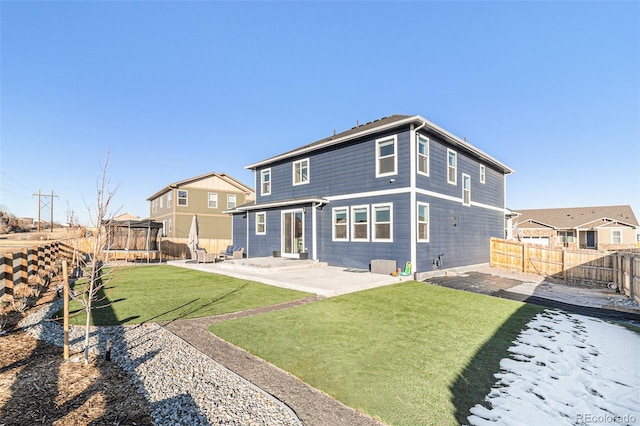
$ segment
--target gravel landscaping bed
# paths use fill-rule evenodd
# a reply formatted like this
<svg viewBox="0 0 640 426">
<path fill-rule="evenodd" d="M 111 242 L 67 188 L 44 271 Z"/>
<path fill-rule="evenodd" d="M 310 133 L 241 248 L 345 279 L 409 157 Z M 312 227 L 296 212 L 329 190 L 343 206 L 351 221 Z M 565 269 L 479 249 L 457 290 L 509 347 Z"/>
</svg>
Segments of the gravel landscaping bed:
<svg viewBox="0 0 640 426">
<path fill-rule="evenodd" d="M 188 425 L 201 424 L 248 425 L 297 425 L 302 424 L 292 411 L 274 398 L 219 364 L 181 339 L 154 323 L 134 326 L 91 327 L 90 351 L 104 355 L 108 341 L 111 341 L 111 360 L 118 363 L 124 370 L 132 373 L 138 389 L 151 404 L 153 421 L 157 424 Z M 58 346 L 63 345 L 63 333 L 61 325 L 46 319 L 62 307 L 62 301 L 58 300 L 24 319 L 19 325 L 33 337 Z M 72 352 L 82 350 L 84 343 L 84 327 L 71 327 L 70 342 Z"/>
</svg>

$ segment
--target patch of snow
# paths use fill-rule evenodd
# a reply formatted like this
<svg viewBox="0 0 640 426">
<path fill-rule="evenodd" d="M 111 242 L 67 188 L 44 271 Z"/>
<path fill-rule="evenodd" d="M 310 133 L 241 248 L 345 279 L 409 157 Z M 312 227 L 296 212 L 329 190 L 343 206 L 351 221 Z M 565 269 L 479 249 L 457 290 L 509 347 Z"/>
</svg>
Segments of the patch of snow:
<svg viewBox="0 0 640 426">
<path fill-rule="evenodd" d="M 617 325 L 593 318 L 556 310 L 546 310 L 534 318 L 520 334 L 509 349 L 511 356 L 500 361 L 501 371 L 495 375 L 498 380 L 485 399 L 491 409 L 478 404 L 470 410 L 469 423 L 474 426 L 527 424 L 548 425 L 587 424 L 591 423 L 632 425 L 640 422 L 640 335 Z"/>
</svg>

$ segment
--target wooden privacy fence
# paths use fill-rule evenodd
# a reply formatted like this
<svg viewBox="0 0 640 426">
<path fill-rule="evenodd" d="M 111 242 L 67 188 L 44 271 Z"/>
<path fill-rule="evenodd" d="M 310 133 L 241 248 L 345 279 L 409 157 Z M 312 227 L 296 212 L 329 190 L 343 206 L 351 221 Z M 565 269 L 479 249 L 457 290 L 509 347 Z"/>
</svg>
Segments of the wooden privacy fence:
<svg viewBox="0 0 640 426">
<path fill-rule="evenodd" d="M 492 266 L 514 271 L 539 274 L 545 276 L 550 276 L 573 282 L 606 286 L 614 282 L 627 295 L 640 303 L 640 253 L 628 252 L 617 252 L 607 253 L 590 250 L 569 250 L 522 243 L 517 241 L 491 238 L 491 255 L 490 262 Z"/>
<path fill-rule="evenodd" d="M 6 253 L 1 256 L 0 283 L 0 296 L 6 294 L 13 295 L 13 288 L 22 283 L 27 284 L 29 276 L 51 269 L 55 266 L 56 260 L 60 258 L 71 258 L 73 253 L 73 249 L 65 244 L 57 242 L 54 243 L 26 248 L 10 253 Z"/>
</svg>

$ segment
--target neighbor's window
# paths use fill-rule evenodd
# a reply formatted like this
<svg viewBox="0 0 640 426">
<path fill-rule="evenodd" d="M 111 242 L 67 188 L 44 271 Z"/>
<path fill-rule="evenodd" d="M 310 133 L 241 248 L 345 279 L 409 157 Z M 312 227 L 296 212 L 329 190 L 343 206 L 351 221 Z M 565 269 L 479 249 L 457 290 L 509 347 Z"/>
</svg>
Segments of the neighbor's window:
<svg viewBox="0 0 640 426">
<path fill-rule="evenodd" d="M 305 184 L 309 182 L 309 159 L 302 160 L 296 161 L 293 164 L 293 184 L 296 185 Z"/>
<path fill-rule="evenodd" d="M 163 209 L 163 199 L 162 195 L 159 199 L 159 205 L 160 209 Z"/>
<path fill-rule="evenodd" d="M 448 165 L 447 182 L 453 184 L 457 184 L 457 154 L 455 151 L 448 149 L 447 152 L 448 161 Z"/>
<path fill-rule="evenodd" d="M 256 213 L 256 226 L 255 230 L 257 235 L 265 235 L 266 233 L 266 213 L 264 212 L 258 212 L 260 213 Z"/>
<path fill-rule="evenodd" d="M 369 214 L 368 206 L 357 206 L 352 208 L 352 241 L 369 241 L 368 231 L 369 227 L 368 220 L 368 212 Z"/>
<path fill-rule="evenodd" d="M 348 241 L 349 238 L 348 233 L 348 208 L 344 207 L 339 208 L 335 208 L 332 210 L 333 214 L 333 232 L 332 239 L 335 241 Z"/>
<path fill-rule="evenodd" d="M 397 140 L 395 135 L 394 137 L 380 139 L 376 140 L 376 177 L 381 177 L 396 174 L 397 167 L 396 142 Z"/>
<path fill-rule="evenodd" d="M 234 209 L 236 206 L 236 195 L 234 194 L 228 194 L 227 197 L 227 209 Z"/>
<path fill-rule="evenodd" d="M 463 205 L 469 206 L 470 205 L 471 195 L 471 181 L 470 176 L 466 174 L 462 174 L 463 182 Z"/>
<path fill-rule="evenodd" d="M 573 243 L 574 241 L 574 232 L 572 231 L 558 231 L 558 242 L 561 243 Z"/>
<path fill-rule="evenodd" d="M 168 208 L 172 207 L 172 191 L 169 191 L 167 195 L 167 206 Z"/>
<path fill-rule="evenodd" d="M 417 222 L 418 242 L 429 242 L 429 204 L 418 202 L 417 205 Z"/>
<path fill-rule="evenodd" d="M 270 195 L 271 193 L 271 170 L 270 168 L 261 171 L 261 195 Z"/>
<path fill-rule="evenodd" d="M 218 194 L 216 193 L 208 193 L 208 207 L 210 208 L 214 208 L 214 209 L 218 207 Z"/>
<path fill-rule="evenodd" d="M 372 205 L 372 209 L 373 225 L 372 229 L 373 235 L 373 241 L 393 241 L 392 222 L 393 222 L 392 215 L 392 204 L 385 204 L 383 205 Z"/>
<path fill-rule="evenodd" d="M 480 183 L 486 183 L 486 168 L 484 165 L 480 165 Z"/>
<path fill-rule="evenodd" d="M 170 219 L 168 221 L 168 231 L 169 233 L 172 232 L 173 225 L 173 221 L 174 220 Z"/>
<path fill-rule="evenodd" d="M 180 206 L 187 206 L 188 204 L 188 192 L 185 190 L 178 190 L 177 203 Z"/>
<path fill-rule="evenodd" d="M 423 174 L 429 176 L 429 139 L 422 135 L 418 135 L 417 154 L 418 169 L 418 173 Z"/>
<path fill-rule="evenodd" d="M 611 233 L 611 240 L 612 244 L 621 244 L 622 242 L 622 231 L 620 230 L 612 230 Z"/>
</svg>

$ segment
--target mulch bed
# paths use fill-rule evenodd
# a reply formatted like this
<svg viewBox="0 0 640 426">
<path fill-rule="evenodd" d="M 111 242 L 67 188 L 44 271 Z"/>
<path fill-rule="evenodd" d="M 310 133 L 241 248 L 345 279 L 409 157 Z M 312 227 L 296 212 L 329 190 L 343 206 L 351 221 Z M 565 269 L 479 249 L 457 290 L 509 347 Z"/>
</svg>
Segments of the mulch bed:
<svg viewBox="0 0 640 426">
<path fill-rule="evenodd" d="M 3 302 L 0 320 L 4 319 L 4 332 L 0 337 L 0 426 L 45 424 L 50 425 L 116 425 L 120 424 L 135 425 L 152 425 L 149 403 L 133 384 L 131 376 L 115 363 L 93 356 L 88 364 L 63 360 L 63 349 L 37 340 L 18 328 L 17 324 L 21 319 L 55 299 L 55 286 L 60 282 L 54 279 L 43 290 L 36 300 L 30 299 L 30 307 L 23 312 L 13 310 L 11 304 Z M 71 359 L 83 358 L 78 354 L 71 354 Z"/>
</svg>

